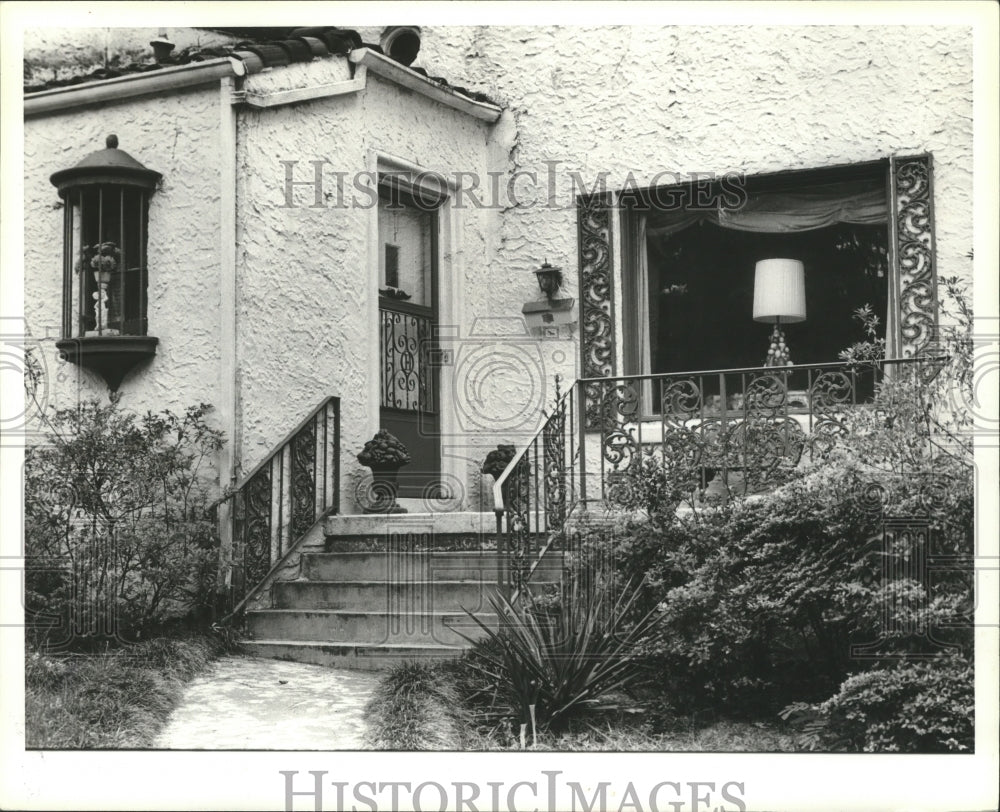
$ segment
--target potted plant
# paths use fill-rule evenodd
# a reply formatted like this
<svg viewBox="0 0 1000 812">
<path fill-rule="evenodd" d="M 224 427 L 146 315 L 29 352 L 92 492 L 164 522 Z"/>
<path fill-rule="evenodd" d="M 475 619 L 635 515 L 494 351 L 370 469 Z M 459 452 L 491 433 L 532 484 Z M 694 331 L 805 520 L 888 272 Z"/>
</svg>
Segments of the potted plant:
<svg viewBox="0 0 1000 812">
<path fill-rule="evenodd" d="M 490 475 L 497 481 L 516 456 L 516 447 L 512 444 L 498 444 L 495 450 L 489 452 L 481 469 L 481 473 Z M 530 464 L 525 456 L 521 460 L 516 469 L 504 482 L 501 487 L 504 507 L 509 508 L 511 502 L 510 497 L 512 488 L 517 480 L 523 480 L 522 484 L 527 485 L 527 477 L 530 471 Z"/>
<path fill-rule="evenodd" d="M 365 445 L 357 457 L 359 462 L 372 470 L 373 479 L 372 490 L 375 500 L 373 504 L 364 508 L 365 513 L 404 513 L 407 511 L 396 503 L 396 495 L 398 491 L 398 472 L 400 468 L 410 463 L 411 459 L 405 445 L 385 429 L 380 429 Z"/>
</svg>

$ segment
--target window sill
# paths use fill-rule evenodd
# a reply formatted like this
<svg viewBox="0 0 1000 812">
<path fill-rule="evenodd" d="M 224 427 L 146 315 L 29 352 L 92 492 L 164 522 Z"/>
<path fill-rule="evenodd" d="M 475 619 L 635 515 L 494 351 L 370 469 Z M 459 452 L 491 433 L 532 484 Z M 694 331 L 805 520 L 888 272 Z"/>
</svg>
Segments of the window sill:
<svg viewBox="0 0 1000 812">
<path fill-rule="evenodd" d="M 55 345 L 65 360 L 78 364 L 94 371 L 102 376 L 111 391 L 116 391 L 125 375 L 136 365 L 155 356 L 158 338 L 149 336 L 85 336 L 81 337 L 61 339 Z"/>
</svg>

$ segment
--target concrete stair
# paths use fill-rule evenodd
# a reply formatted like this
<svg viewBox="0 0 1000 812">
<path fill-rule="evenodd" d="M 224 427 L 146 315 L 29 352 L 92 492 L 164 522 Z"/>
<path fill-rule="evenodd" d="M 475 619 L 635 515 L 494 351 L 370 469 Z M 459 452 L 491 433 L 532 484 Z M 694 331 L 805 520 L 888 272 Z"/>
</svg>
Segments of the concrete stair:
<svg viewBox="0 0 1000 812">
<path fill-rule="evenodd" d="M 498 621 L 488 601 L 496 588 L 499 559 L 495 549 L 492 514 L 409 515 L 332 517 L 327 521 L 325 542 L 319 548 L 314 539 L 302 549 L 294 577 L 272 582 L 265 598 L 246 612 L 247 649 L 259 656 L 350 668 L 378 669 L 409 661 L 455 657 L 485 633 L 463 610 L 468 610 L 489 627 Z M 549 555 L 532 580 L 541 589 L 558 584 L 562 576 L 561 556 Z"/>
</svg>

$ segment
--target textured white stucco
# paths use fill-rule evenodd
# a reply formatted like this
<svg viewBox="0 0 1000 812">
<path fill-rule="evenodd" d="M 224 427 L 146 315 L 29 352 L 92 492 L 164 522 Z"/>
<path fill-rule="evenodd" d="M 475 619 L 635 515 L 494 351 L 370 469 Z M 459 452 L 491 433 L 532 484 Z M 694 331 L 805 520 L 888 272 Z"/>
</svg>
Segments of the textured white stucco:
<svg viewBox="0 0 1000 812">
<path fill-rule="evenodd" d="M 476 470 L 486 448 L 500 442 L 523 443 L 553 395 L 555 374 L 570 382 L 578 372 L 578 326 L 544 342 L 523 332 L 522 303 L 540 297 L 533 271 L 545 260 L 565 268 L 567 294 L 578 298 L 575 194 L 604 173 L 608 190 L 651 183 L 658 173 L 767 172 L 828 166 L 924 152 L 933 152 L 937 271 L 940 276 L 971 275 L 972 219 L 972 95 L 970 30 L 956 27 L 425 27 L 418 65 L 453 82 L 487 93 L 506 109 L 493 126 L 369 74 L 366 91 L 266 110 L 241 108 L 237 123 L 237 278 L 238 456 L 247 471 L 326 395 L 341 396 L 344 509 L 353 510 L 351 480 L 363 474 L 353 456 L 378 423 L 377 247 L 371 196 L 352 187 L 355 174 L 396 159 L 470 184 L 475 174 L 485 206 L 453 192 L 442 214 L 441 317 L 455 361 L 443 370 L 447 466 L 466 481 L 469 505 L 492 504 Z M 127 403 L 141 409 L 217 401 L 219 389 L 219 174 L 217 88 L 31 119 L 26 124 L 26 311 L 34 334 L 46 335 L 50 354 L 59 320 L 61 214 L 48 175 L 102 146 L 105 133 L 117 131 L 123 148 L 165 176 L 150 213 L 150 332 L 161 339 L 156 360 L 122 384 Z M 331 58 L 250 76 L 244 89 L 261 94 L 343 81 L 352 74 L 346 59 Z M 285 161 L 296 161 L 294 180 L 311 181 L 316 160 L 324 160 L 324 206 L 314 208 L 312 187 L 296 186 L 294 207 L 285 207 Z M 55 362 L 57 401 L 73 397 L 77 373 L 84 393 L 103 393 L 103 383 L 77 368 Z M 501 199 L 490 200 L 488 172 L 495 173 Z M 338 207 L 337 172 L 345 173 L 343 205 Z M 513 178 L 517 201 L 504 193 Z"/>
<path fill-rule="evenodd" d="M 924 152 L 933 152 L 938 276 L 971 275 L 971 264 L 965 256 L 972 246 L 972 29 L 960 27 L 755 26 L 621 27 L 424 27 L 417 66 L 490 94 L 517 124 L 508 168 L 537 172 L 543 186 L 548 161 L 557 161 L 556 188 L 560 204 L 571 203 L 574 170 L 589 184 L 606 171 L 608 189 L 621 189 L 630 173 L 641 187 L 662 170 L 680 173 L 742 171 L 749 174 L 843 164 Z M 497 255 L 509 268 L 530 264 L 541 245 L 551 261 L 576 266 L 575 212 L 522 206 L 501 218 Z M 492 303 L 509 311 L 517 297 Z"/>
<path fill-rule="evenodd" d="M 219 200 L 218 87 L 207 88 L 31 118 L 25 121 L 24 167 L 25 315 L 30 334 L 40 340 L 47 364 L 47 395 L 51 404 L 66 407 L 79 398 L 106 399 L 107 387 L 102 378 L 84 368 L 58 359 L 54 343 L 60 338 L 62 269 L 62 203 L 48 177 L 55 171 L 71 167 L 92 152 L 104 148 L 107 134 L 118 134 L 120 148 L 164 177 L 150 200 L 147 247 L 148 267 L 148 332 L 159 339 L 155 359 L 130 371 L 120 386 L 123 406 L 138 411 L 182 408 L 201 402 L 219 404 Z"/>
</svg>

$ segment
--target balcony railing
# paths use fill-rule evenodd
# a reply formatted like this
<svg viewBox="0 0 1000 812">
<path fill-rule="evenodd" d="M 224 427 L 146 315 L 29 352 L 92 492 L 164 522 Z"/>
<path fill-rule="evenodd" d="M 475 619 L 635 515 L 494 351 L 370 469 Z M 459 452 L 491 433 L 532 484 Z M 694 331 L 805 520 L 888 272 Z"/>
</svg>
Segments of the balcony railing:
<svg viewBox="0 0 1000 812">
<path fill-rule="evenodd" d="M 765 491 L 777 485 L 802 458 L 828 446 L 830 440 L 847 431 L 847 412 L 872 401 L 878 384 L 888 376 L 929 375 L 937 368 L 934 359 L 900 359 L 861 364 L 836 363 L 718 370 L 577 380 L 548 415 L 539 433 L 520 451 L 494 485 L 498 537 L 504 563 L 497 579 L 508 592 L 517 591 L 528 579 L 541 554 L 556 540 L 574 511 L 583 508 L 613 509 L 619 505 L 619 488 L 633 465 L 647 458 L 671 459 L 683 453 L 700 480 L 697 490 L 723 501 Z"/>
<path fill-rule="evenodd" d="M 308 415 L 278 446 L 271 454 L 242 479 L 233 491 L 231 513 L 233 553 L 231 606 L 236 606 L 262 581 L 272 568 L 317 521 L 338 510 L 340 493 L 340 402 L 338 397 L 329 397 Z"/>
</svg>

